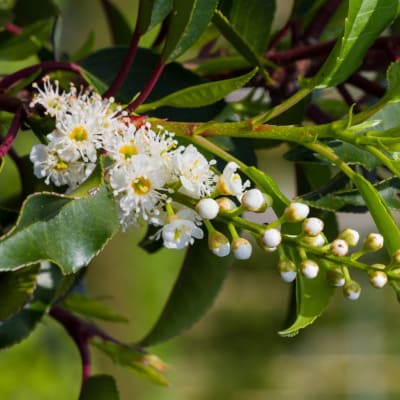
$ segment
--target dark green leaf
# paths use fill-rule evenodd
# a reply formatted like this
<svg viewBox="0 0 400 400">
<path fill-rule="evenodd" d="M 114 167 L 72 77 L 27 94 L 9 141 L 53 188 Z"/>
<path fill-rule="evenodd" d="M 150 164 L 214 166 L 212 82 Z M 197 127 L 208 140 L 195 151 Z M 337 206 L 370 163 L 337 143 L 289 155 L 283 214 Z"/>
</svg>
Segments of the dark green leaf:
<svg viewBox="0 0 400 400">
<path fill-rule="evenodd" d="M 326 308 L 333 293 L 333 288 L 329 284 L 326 275 L 326 269 L 320 264 L 320 271 L 317 277 L 313 279 L 308 279 L 299 274 L 298 275 L 296 281 L 297 316 L 295 322 L 289 327 L 279 332 L 280 336 L 293 336 L 297 334 L 299 330 L 304 328 L 313 323 L 321 314 Z"/>
<path fill-rule="evenodd" d="M 46 193 L 30 196 L 25 202 L 19 219 L 15 228 L 0 240 L 0 270 L 11 270 L 43 260 L 50 260 L 58 265 L 65 274 L 76 272 L 88 264 L 93 257 L 98 253 L 116 232 L 119 227 L 115 202 L 108 188 L 105 184 L 94 194 L 90 198 L 76 199 L 70 197 Z"/>
<path fill-rule="evenodd" d="M 256 73 L 257 69 L 255 69 L 242 76 L 215 82 L 209 82 L 194 86 L 188 87 L 173 93 L 161 99 L 154 102 L 145 104 L 139 107 L 137 111 L 141 113 L 163 106 L 169 106 L 181 108 L 193 108 L 205 106 L 217 102 L 233 91 L 238 89 L 245 85 Z"/>
<path fill-rule="evenodd" d="M 116 322 L 128 322 L 129 320 L 125 317 L 117 313 L 111 308 L 99 302 L 99 300 L 94 298 L 87 297 L 87 296 L 75 293 L 71 293 L 62 303 L 63 308 L 86 317 L 98 319 L 107 321 Z"/>
<path fill-rule="evenodd" d="M 230 10 L 229 19 L 232 25 L 235 29 L 249 45 L 256 54 L 261 55 L 263 54 L 269 41 L 271 27 L 275 12 L 276 5 L 274 0 L 253 0 L 249 2 L 248 0 L 232 0 L 232 5 Z"/>
<path fill-rule="evenodd" d="M 139 32 L 142 34 L 150 30 L 165 19 L 170 12 L 172 11 L 173 7 L 173 0 L 141 0 L 140 2 L 138 22 L 139 24 Z"/>
<path fill-rule="evenodd" d="M 53 17 L 57 17 L 60 13 L 59 9 L 52 0 L 17 0 L 14 7 L 14 12 L 15 18 L 14 23 L 19 26 L 26 26 L 40 20 L 49 19 Z"/>
<path fill-rule="evenodd" d="M 36 287 L 36 280 L 39 269 L 38 264 L 11 272 L 0 272 L 0 320 L 4 320 L 19 311 L 32 295 Z"/>
<path fill-rule="evenodd" d="M 197 242 L 189 249 L 180 272 L 165 306 L 158 320 L 150 331 L 144 338 L 140 340 L 139 345 L 144 346 L 148 346 L 165 341 L 180 334 L 194 324 L 205 312 L 212 303 L 222 284 L 226 276 L 232 261 L 232 256 L 221 258 L 215 256 L 209 251 L 206 239 Z"/>
<path fill-rule="evenodd" d="M 345 22 L 344 32 L 342 38 L 337 43 L 319 72 L 311 81 L 311 86 L 318 86 L 323 87 L 336 85 L 342 82 L 361 65 L 364 55 L 371 45 L 390 24 L 396 16 L 398 5 L 398 0 L 350 0 L 349 3 L 348 15 Z"/>
<path fill-rule="evenodd" d="M 111 31 L 114 45 L 125 45 L 129 44 L 132 34 L 131 29 L 125 17 L 114 3 L 110 1 L 105 1 L 101 3 L 104 5 L 107 16 L 109 27 Z"/>
<path fill-rule="evenodd" d="M 112 376 L 104 375 L 95 375 L 87 379 L 83 385 L 81 393 L 79 400 L 119 400 L 119 395 L 115 380 Z"/>
<path fill-rule="evenodd" d="M 157 384 L 164 386 L 168 386 L 168 383 L 162 374 L 162 372 L 166 369 L 164 364 L 158 357 L 131 346 L 117 344 L 113 342 L 96 340 L 92 342 L 96 347 L 112 359 L 116 363 L 124 367 L 130 368 L 135 372 L 140 374 L 143 377 Z"/>
<path fill-rule="evenodd" d="M 142 240 L 141 240 L 138 245 L 150 254 L 154 253 L 163 248 L 163 244 L 161 240 L 156 240 L 155 241 L 153 237 L 160 228 L 150 225 L 148 225 L 146 233 Z"/>
<path fill-rule="evenodd" d="M 49 37 L 53 26 L 53 19 L 36 22 L 26 27 L 20 35 L 14 36 L 4 41 L 0 45 L 0 60 L 5 61 L 13 61 L 25 59 L 34 54 L 36 54 L 43 44 Z"/>
<path fill-rule="evenodd" d="M 167 62 L 172 61 L 184 53 L 202 34 L 206 29 L 211 19 L 217 4 L 217 0 L 175 0 L 173 9 L 169 25 L 166 42 L 162 54 L 162 61 Z"/>
</svg>

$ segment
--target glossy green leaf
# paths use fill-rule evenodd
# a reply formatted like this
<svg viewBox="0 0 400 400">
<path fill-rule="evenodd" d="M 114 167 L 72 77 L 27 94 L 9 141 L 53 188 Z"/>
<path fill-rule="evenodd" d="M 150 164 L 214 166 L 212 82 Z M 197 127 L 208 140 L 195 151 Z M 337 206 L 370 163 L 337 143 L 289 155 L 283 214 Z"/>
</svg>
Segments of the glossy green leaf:
<svg viewBox="0 0 400 400">
<path fill-rule="evenodd" d="M 93 257 L 98 253 L 116 232 L 119 226 L 115 202 L 108 188 L 105 184 L 89 198 L 77 199 L 65 196 L 47 193 L 32 195 L 25 202 L 19 219 L 15 228 L 0 240 L 0 270 L 4 271 L 11 270 L 43 260 L 49 260 L 58 265 L 65 274 L 76 272 L 88 264 Z"/>
<path fill-rule="evenodd" d="M 164 386 L 168 386 L 168 383 L 162 373 L 166 369 L 164 363 L 156 356 L 143 351 L 134 347 L 115 343 L 110 341 L 104 341 L 96 340 L 91 343 L 108 356 L 117 364 L 130 369 L 139 374 L 143 377 L 157 384 Z"/>
<path fill-rule="evenodd" d="M 13 12 L 15 17 L 14 22 L 17 26 L 21 26 L 26 27 L 34 22 L 42 20 L 49 19 L 53 17 L 57 17 L 60 13 L 59 9 L 56 5 L 53 0 L 17 0 L 13 9 Z"/>
<path fill-rule="evenodd" d="M 310 82 L 311 86 L 316 86 L 323 87 L 336 85 L 342 82 L 358 68 L 362 62 L 365 54 L 371 45 L 390 24 L 396 15 L 398 4 L 398 0 L 350 0 L 343 36 L 337 43 L 323 66 L 315 77 Z"/>
<path fill-rule="evenodd" d="M 256 73 L 257 69 L 254 69 L 245 75 L 225 80 L 205 83 L 180 90 L 154 102 L 145 104 L 139 107 L 137 111 L 141 113 L 163 106 L 168 106 L 182 108 L 193 108 L 205 106 L 217 102 L 233 91 L 238 89 L 245 85 Z"/>
<path fill-rule="evenodd" d="M 30 298 L 32 295 L 36 287 L 37 276 L 39 269 L 38 264 L 11 272 L 0 272 L 0 320 L 4 320 L 19 311 Z"/>
<path fill-rule="evenodd" d="M 400 101 L 400 61 L 391 64 L 387 71 L 387 75 L 388 89 L 385 95 L 384 99 L 387 99 L 392 102 L 396 102 Z"/>
<path fill-rule="evenodd" d="M 193 246 L 189 248 L 178 277 L 158 320 L 147 335 L 139 341 L 139 346 L 148 346 L 165 341 L 178 335 L 193 325 L 206 311 L 210 307 L 222 284 L 227 274 L 232 261 L 232 256 L 220 258 L 212 254 L 209 249 L 206 240 L 196 241 Z"/>
<path fill-rule="evenodd" d="M 262 55 L 266 48 L 269 41 L 271 28 L 274 17 L 276 5 L 274 0 L 253 0 L 249 2 L 248 0 L 231 0 L 232 4 L 230 9 L 229 18 L 230 22 L 235 29 L 248 44 L 257 55 Z"/>
<path fill-rule="evenodd" d="M 174 60 L 185 52 L 202 34 L 206 29 L 211 19 L 217 4 L 217 0 L 174 0 L 174 4 L 169 25 L 166 42 L 161 57 L 164 62 L 169 62 Z"/>
<path fill-rule="evenodd" d="M 42 20 L 34 23 L 26 27 L 20 35 L 14 36 L 0 43 L 0 61 L 13 61 L 25 59 L 32 55 L 37 53 L 44 43 L 49 37 L 51 33 L 54 20 L 50 19 L 48 20 Z"/>
<path fill-rule="evenodd" d="M 298 275 L 296 281 L 297 318 L 290 327 L 279 332 L 280 336 L 295 336 L 299 330 L 304 328 L 313 323 L 322 313 L 328 304 L 333 292 L 333 287 L 329 285 L 326 275 L 326 269 L 320 265 L 320 271 L 317 277 L 313 279 L 308 279 L 299 274 Z"/>
<path fill-rule="evenodd" d="M 79 400 L 119 400 L 119 395 L 115 380 L 112 376 L 106 375 L 96 375 L 92 376 L 84 382 Z"/>
<path fill-rule="evenodd" d="M 110 1 L 103 1 L 102 3 L 105 9 L 107 16 L 107 20 L 114 44 L 117 45 L 128 45 L 131 39 L 132 33 L 131 29 L 124 15 L 114 3 Z"/>
<path fill-rule="evenodd" d="M 121 315 L 116 312 L 111 308 L 101 303 L 97 298 L 91 298 L 87 296 L 76 293 L 72 293 L 64 300 L 62 304 L 63 308 L 86 317 L 107 321 L 114 322 L 128 322 L 129 320 L 125 317 Z"/>
<path fill-rule="evenodd" d="M 145 32 L 150 30 L 165 19 L 170 12 L 172 11 L 173 7 L 173 0 L 142 0 L 140 1 L 138 22 L 139 26 L 139 31 L 142 36 Z"/>
<path fill-rule="evenodd" d="M 0 349 L 8 347 L 20 342 L 27 337 L 35 328 L 37 324 L 43 317 L 56 297 L 61 293 L 64 284 L 68 285 L 71 281 L 69 277 L 64 278 L 58 268 L 48 263 L 42 263 L 39 274 L 37 277 L 37 285 L 32 300 L 23 307 L 21 311 L 4 321 L 0 321 Z"/>
</svg>

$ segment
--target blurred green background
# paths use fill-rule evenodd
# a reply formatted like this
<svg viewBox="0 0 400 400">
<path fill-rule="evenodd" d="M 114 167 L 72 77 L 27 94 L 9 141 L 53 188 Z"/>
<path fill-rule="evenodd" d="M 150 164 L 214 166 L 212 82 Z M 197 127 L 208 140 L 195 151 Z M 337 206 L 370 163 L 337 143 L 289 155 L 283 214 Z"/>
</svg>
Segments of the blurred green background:
<svg viewBox="0 0 400 400">
<path fill-rule="evenodd" d="M 279 400 L 316 399 L 387 400 L 398 399 L 400 394 L 400 364 L 399 349 L 400 307 L 390 289 L 385 287 L 379 294 L 360 276 L 354 277 L 362 282 L 363 290 L 360 300 L 356 302 L 346 301 L 338 290 L 325 314 L 310 327 L 293 338 L 280 338 L 276 332 L 284 326 L 292 287 L 281 281 L 274 267 L 274 255 L 257 252 L 251 261 L 235 263 L 221 292 L 207 315 L 189 331 L 165 344 L 149 349 L 169 364 L 167 377 L 171 384 L 170 388 L 157 387 L 126 370 L 113 365 L 93 348 L 94 372 L 109 373 L 116 376 L 122 399 L 159 400 L 243 400 L 275 399 Z M 108 324 L 104 326 L 113 335 L 125 341 L 133 341 L 144 335 L 156 319 L 178 272 L 183 253 L 164 250 L 150 257 L 136 246 L 143 234 L 144 230 L 131 230 L 116 237 L 90 267 L 87 279 L 88 291 L 92 294 L 110 297 L 106 302 L 132 321 L 125 325 Z M 77 398 L 81 373 L 78 353 L 72 342 L 60 326 L 47 317 L 29 338 L 19 345 L 0 353 L 0 399 L 21 400 L 72 400 Z M 75 49 L 93 28 L 96 34 L 96 48 L 108 46 L 108 33 L 99 1 L 83 0 L 76 2 L 59 0 L 64 13 L 64 40 L 66 52 Z M 283 147 L 259 154 L 261 167 L 279 181 L 286 195 L 293 196 L 294 179 L 292 165 L 282 160 Z M 375 231 L 371 220 L 364 215 L 356 217 L 341 216 L 342 228 L 349 224 L 363 232 Z M 9 183 L 17 181 L 12 166 L 9 162 L 0 180 L 2 191 L 14 191 L 18 188 Z M 115 1 L 134 21 L 135 1 Z M 29 152 L 30 141 L 19 142 L 20 151 Z M 284 15 L 286 3 L 282 2 L 279 14 Z M 10 70 L 16 67 L 8 64 Z"/>
</svg>

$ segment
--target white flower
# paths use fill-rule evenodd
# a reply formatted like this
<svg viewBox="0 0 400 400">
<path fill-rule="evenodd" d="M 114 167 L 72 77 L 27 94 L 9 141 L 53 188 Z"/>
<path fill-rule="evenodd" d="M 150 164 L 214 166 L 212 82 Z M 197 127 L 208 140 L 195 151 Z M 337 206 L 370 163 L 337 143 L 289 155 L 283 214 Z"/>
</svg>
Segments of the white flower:
<svg viewBox="0 0 400 400">
<path fill-rule="evenodd" d="M 261 238 L 264 245 L 268 248 L 275 248 L 280 244 L 282 239 L 281 234 L 279 230 L 274 228 L 269 228 L 271 229 L 266 229 L 263 233 Z"/>
<path fill-rule="evenodd" d="M 179 249 L 186 247 L 190 244 L 194 244 L 194 239 L 202 239 L 204 236 L 202 229 L 197 226 L 193 221 L 186 219 L 180 218 L 178 215 L 176 218 L 172 219 L 170 223 L 166 225 L 162 228 L 162 235 L 164 246 L 168 248 Z"/>
<path fill-rule="evenodd" d="M 209 198 L 204 198 L 199 201 L 196 206 L 196 211 L 197 211 L 201 218 L 210 220 L 216 218 L 219 212 L 219 206 L 217 202 L 213 199 Z"/>
<path fill-rule="evenodd" d="M 300 268 L 301 272 L 305 277 L 309 279 L 313 279 L 317 277 L 319 271 L 319 267 L 317 263 L 311 260 L 305 260 L 300 264 Z"/>
<path fill-rule="evenodd" d="M 335 239 L 330 245 L 330 250 L 333 255 L 339 257 L 344 256 L 348 253 L 349 247 L 348 249 L 348 244 L 345 240 L 341 239 Z"/>
<path fill-rule="evenodd" d="M 214 191 L 216 176 L 209 166 L 216 162 L 212 161 L 208 162 L 206 158 L 197 150 L 195 146 L 190 145 L 175 154 L 175 169 L 180 181 L 182 185 L 179 191 L 185 194 L 196 199 L 208 196 Z"/>
<path fill-rule="evenodd" d="M 257 188 L 255 188 L 245 191 L 241 199 L 241 202 L 244 209 L 253 212 L 261 212 L 265 211 L 268 206 L 272 204 L 272 199 L 267 195 L 263 193 Z"/>
<path fill-rule="evenodd" d="M 208 243 L 209 247 L 213 254 L 219 257 L 223 257 L 227 256 L 230 252 L 230 244 L 226 236 L 220 232 L 216 231 L 215 232 L 210 234 L 208 238 Z"/>
<path fill-rule="evenodd" d="M 284 216 L 287 222 L 298 222 L 304 220 L 308 215 L 310 211 L 308 205 L 302 203 L 296 202 L 292 202 L 284 211 Z"/>
<path fill-rule="evenodd" d="M 243 183 L 240 175 L 235 171 L 240 167 L 234 162 L 229 162 L 225 167 L 223 171 L 222 175 L 219 176 L 217 186 L 218 191 L 223 195 L 231 195 L 235 196 L 240 200 L 243 194 L 244 190 L 250 186 L 250 182 L 248 180 Z"/>
<path fill-rule="evenodd" d="M 380 288 L 384 287 L 387 283 L 388 282 L 388 278 L 387 274 L 383 271 L 370 271 L 368 274 L 371 285 L 376 288 Z"/>
<path fill-rule="evenodd" d="M 357 245 L 359 241 L 360 236 L 358 232 L 358 231 L 355 230 L 350 228 L 348 228 L 346 229 L 340 233 L 339 238 L 345 240 L 348 244 L 348 245 L 353 247 Z"/>
<path fill-rule="evenodd" d="M 377 233 L 371 233 L 367 235 L 367 237 L 364 242 L 363 248 L 368 251 L 376 251 L 382 248 L 384 244 L 384 239 L 382 235 Z"/>
<path fill-rule="evenodd" d="M 241 237 L 235 238 L 232 242 L 231 246 L 234 257 L 239 260 L 245 260 L 250 258 L 252 253 L 252 246 L 250 242 L 246 239 Z"/>
<path fill-rule="evenodd" d="M 110 183 L 123 215 L 122 221 L 131 221 L 135 222 L 139 217 L 147 221 L 151 215 L 158 214 L 167 196 L 161 192 L 165 191 L 164 186 L 166 182 L 162 168 L 150 157 L 146 155 L 136 155 L 133 162 L 124 166 L 115 167 L 110 170 Z"/>
<path fill-rule="evenodd" d="M 85 163 L 81 161 L 66 161 L 60 158 L 56 147 L 50 145 L 46 146 L 42 144 L 38 144 L 32 147 L 30 155 L 30 159 L 33 164 L 35 176 L 39 178 L 46 178 L 44 183 L 48 184 L 51 182 L 56 186 L 69 186 L 68 192 L 70 192 L 76 188 L 90 176 L 95 167 L 95 163 Z"/>
<path fill-rule="evenodd" d="M 307 235 L 312 236 L 316 236 L 320 234 L 323 230 L 324 226 L 324 224 L 322 220 L 318 218 L 312 217 L 313 218 L 308 218 L 304 220 L 302 226 L 303 232 Z"/>
</svg>

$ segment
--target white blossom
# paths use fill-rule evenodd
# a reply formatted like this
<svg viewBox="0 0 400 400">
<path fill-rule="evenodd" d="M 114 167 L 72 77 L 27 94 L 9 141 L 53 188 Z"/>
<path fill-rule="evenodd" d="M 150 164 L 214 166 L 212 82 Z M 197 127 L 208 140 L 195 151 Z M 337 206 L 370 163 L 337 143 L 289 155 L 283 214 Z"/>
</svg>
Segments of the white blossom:
<svg viewBox="0 0 400 400">
<path fill-rule="evenodd" d="M 225 167 L 222 174 L 218 179 L 217 188 L 220 194 L 225 195 L 231 195 L 235 196 L 240 200 L 243 194 L 244 190 L 250 186 L 250 183 L 247 179 L 243 184 L 241 177 L 236 171 L 240 167 L 234 162 L 228 162 Z"/>
</svg>

